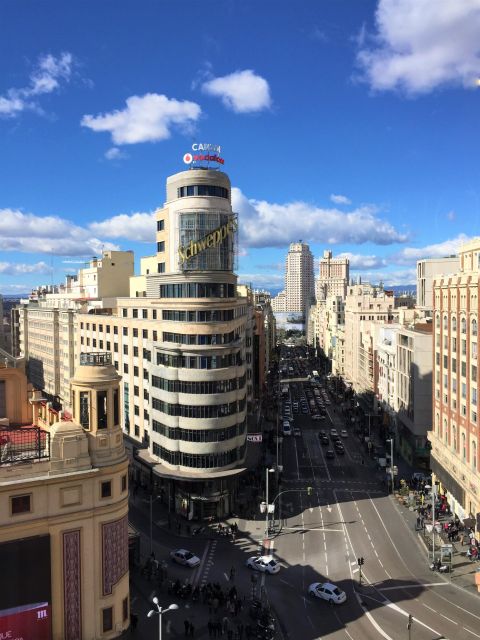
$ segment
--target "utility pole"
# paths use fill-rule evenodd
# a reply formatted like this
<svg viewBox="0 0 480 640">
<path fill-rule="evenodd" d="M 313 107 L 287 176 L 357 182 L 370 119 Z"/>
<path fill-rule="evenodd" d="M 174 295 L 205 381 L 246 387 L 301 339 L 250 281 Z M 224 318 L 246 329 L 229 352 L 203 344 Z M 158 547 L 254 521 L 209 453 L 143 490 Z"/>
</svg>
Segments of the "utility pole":
<svg viewBox="0 0 480 640">
<path fill-rule="evenodd" d="M 413 624 L 414 619 L 412 615 L 410 614 L 409 613 L 408 620 L 407 628 L 408 632 L 408 639 L 411 640 L 411 632 Z"/>
</svg>

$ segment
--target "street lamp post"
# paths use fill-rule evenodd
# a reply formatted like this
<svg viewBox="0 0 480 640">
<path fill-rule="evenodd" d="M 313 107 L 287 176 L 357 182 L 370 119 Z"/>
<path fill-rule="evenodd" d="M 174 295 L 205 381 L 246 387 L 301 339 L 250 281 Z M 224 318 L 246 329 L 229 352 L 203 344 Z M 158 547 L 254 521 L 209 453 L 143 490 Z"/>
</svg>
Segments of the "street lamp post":
<svg viewBox="0 0 480 640">
<path fill-rule="evenodd" d="M 390 443 L 391 450 L 390 469 L 391 476 L 392 494 L 393 496 L 394 490 L 394 475 L 393 454 L 393 445 L 394 441 L 393 437 L 385 441 Z"/>
<path fill-rule="evenodd" d="M 155 596 L 153 599 L 153 602 L 157 610 L 152 609 L 147 613 L 147 617 L 151 617 L 156 614 L 159 618 L 159 625 L 158 640 L 162 640 L 162 617 L 165 612 L 172 610 L 176 610 L 179 608 L 177 604 L 171 604 L 168 608 L 164 609 L 160 608 L 158 597 Z"/>
<path fill-rule="evenodd" d="M 268 539 L 269 535 L 269 473 L 273 473 L 276 471 L 273 469 L 266 468 L 266 510 L 265 533 L 265 539 L 269 540 Z"/>
</svg>

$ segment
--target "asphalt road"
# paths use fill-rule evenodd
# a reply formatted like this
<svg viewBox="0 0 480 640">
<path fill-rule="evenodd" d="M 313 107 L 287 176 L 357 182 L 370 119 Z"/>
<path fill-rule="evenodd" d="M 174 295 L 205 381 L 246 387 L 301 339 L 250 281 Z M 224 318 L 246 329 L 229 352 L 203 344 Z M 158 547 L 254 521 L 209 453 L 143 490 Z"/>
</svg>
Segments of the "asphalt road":
<svg viewBox="0 0 480 640">
<path fill-rule="evenodd" d="M 337 431 L 345 427 L 330 405 L 328 421 L 314 423 L 309 415 L 299 414 L 293 417 L 303 433 L 301 437 L 283 438 L 284 489 L 290 491 L 283 496 L 281 506 L 281 532 L 274 540 L 274 555 L 283 567 L 277 575 L 260 577 L 254 586 L 251 580 L 252 572 L 244 566 L 248 556 L 257 554 L 264 532 L 264 516 L 258 515 L 257 521 L 239 522 L 244 531 L 235 544 L 221 537 L 211 540 L 177 538 L 174 533 L 154 531 L 156 557 L 166 557 L 171 548 L 187 546 L 201 558 L 200 566 L 193 570 L 170 565 L 170 577 L 189 578 L 195 584 L 218 582 L 224 587 L 231 587 L 230 568 L 236 569 L 234 583 L 240 594 L 249 597 L 254 589 L 259 596 L 264 589 L 279 619 L 285 640 L 311 640 L 323 638 L 343 640 L 404 640 L 438 640 L 442 638 L 459 640 L 480 638 L 480 598 L 453 585 L 443 576 L 429 571 L 427 559 L 414 531 L 410 530 L 392 498 L 385 495 L 379 474 L 362 460 L 365 455 L 351 429 L 345 441 L 346 454 L 327 461 L 324 453 L 329 447 L 322 447 L 317 434 L 320 429 L 330 430 L 333 421 Z M 337 606 L 309 597 L 307 591 L 310 583 L 332 581 L 347 593 L 347 603 Z M 364 558 L 362 586 L 357 560 L 360 556 Z M 138 521 L 139 530 L 148 531 L 146 522 Z M 410 633 L 407 626 L 409 613 L 414 617 Z M 307 496 L 306 486 L 313 487 L 313 495 Z M 188 605 L 192 615 L 197 606 Z M 198 608 L 199 621 L 205 616 Z"/>
<path fill-rule="evenodd" d="M 408 528 L 392 499 L 384 494 L 378 473 L 362 462 L 363 455 L 358 441 L 351 432 L 344 442 L 347 453 L 332 460 L 325 460 L 325 449 L 319 443 L 318 430 L 331 428 L 331 423 L 312 422 L 309 417 L 301 414 L 294 419 L 302 428 L 302 437 L 284 439 L 284 473 L 287 487 L 300 490 L 310 485 L 315 489 L 311 498 L 301 491 L 285 494 L 283 512 L 286 517 L 281 535 L 276 539 L 275 554 L 284 566 L 280 574 L 266 577 L 266 586 L 269 597 L 280 617 L 288 639 L 336 638 L 340 639 L 409 638 L 407 626 L 409 613 L 414 618 L 409 637 L 420 640 L 446 638 L 465 639 L 480 638 L 480 599 L 452 585 L 439 574 L 430 572 L 425 556 L 413 531 Z M 333 582 L 347 593 L 348 598 L 345 604 L 337 606 L 307 596 L 309 583 L 327 581 Z M 359 557 L 364 557 L 362 586 L 359 585 L 359 569 L 356 562 Z M 345 427 L 329 406 L 329 413 L 334 419 L 337 430 Z"/>
</svg>

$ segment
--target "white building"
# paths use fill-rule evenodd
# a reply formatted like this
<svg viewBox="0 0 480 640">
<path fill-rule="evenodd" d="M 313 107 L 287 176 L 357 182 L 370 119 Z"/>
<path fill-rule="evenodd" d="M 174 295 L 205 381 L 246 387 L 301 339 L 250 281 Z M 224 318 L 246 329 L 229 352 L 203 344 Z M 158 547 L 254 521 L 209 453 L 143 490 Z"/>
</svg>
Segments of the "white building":
<svg viewBox="0 0 480 640">
<path fill-rule="evenodd" d="M 285 290 L 280 293 L 272 302 L 272 307 L 274 311 L 283 311 L 305 315 L 309 308 L 314 297 L 314 285 L 313 256 L 307 243 L 300 242 L 295 243 L 291 243 L 289 249 L 286 260 L 285 283 Z"/>
<path fill-rule="evenodd" d="M 316 300 L 324 300 L 331 296 L 339 296 L 344 299 L 346 295 L 349 279 L 349 259 L 345 257 L 339 258 L 333 258 L 331 250 L 325 250 L 322 258 L 319 259 L 319 276 L 316 281 Z"/>
</svg>

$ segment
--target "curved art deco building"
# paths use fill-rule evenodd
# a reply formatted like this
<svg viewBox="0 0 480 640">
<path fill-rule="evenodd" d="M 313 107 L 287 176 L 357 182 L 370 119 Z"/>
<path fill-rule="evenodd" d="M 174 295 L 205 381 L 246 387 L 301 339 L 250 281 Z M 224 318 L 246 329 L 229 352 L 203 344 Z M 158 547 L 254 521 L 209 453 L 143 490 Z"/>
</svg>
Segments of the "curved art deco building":
<svg viewBox="0 0 480 640">
<path fill-rule="evenodd" d="M 228 176 L 220 171 L 196 168 L 179 173 L 167 179 L 167 200 L 163 209 L 157 211 L 157 272 L 146 277 L 146 297 L 154 302 L 160 322 L 156 341 L 149 342 L 150 416 L 150 454 L 158 463 L 153 471 L 176 511 L 191 519 L 225 515 L 230 512 L 234 500 L 236 476 L 243 471 L 246 453 L 247 373 L 245 358 L 245 337 L 247 317 L 247 300 L 237 295 L 234 266 L 237 219 L 231 208 L 231 186 Z"/>
</svg>

